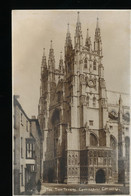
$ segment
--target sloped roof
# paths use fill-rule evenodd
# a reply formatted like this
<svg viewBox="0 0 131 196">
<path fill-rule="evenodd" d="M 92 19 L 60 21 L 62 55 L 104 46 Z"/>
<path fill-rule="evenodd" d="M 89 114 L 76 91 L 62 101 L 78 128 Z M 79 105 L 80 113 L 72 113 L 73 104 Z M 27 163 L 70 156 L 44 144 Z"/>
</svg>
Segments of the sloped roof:
<svg viewBox="0 0 131 196">
<path fill-rule="evenodd" d="M 117 92 L 113 91 L 109 91 L 107 89 L 107 91 L 108 104 L 115 104 L 113 105 L 119 104 L 119 99 L 121 94 L 122 104 L 124 106 L 130 106 L 130 95 L 126 93 Z"/>
</svg>

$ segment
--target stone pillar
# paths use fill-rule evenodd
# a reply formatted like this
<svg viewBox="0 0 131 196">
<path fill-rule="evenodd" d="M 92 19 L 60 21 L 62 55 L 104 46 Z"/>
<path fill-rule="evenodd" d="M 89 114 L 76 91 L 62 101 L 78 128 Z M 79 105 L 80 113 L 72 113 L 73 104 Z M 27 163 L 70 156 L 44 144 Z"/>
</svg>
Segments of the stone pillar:
<svg viewBox="0 0 131 196">
<path fill-rule="evenodd" d="M 107 131 L 106 132 L 106 147 L 110 147 L 110 134 L 109 130 Z"/>
<path fill-rule="evenodd" d="M 123 129 L 122 132 L 122 148 L 123 156 L 124 158 L 126 153 L 125 150 L 126 152 L 125 141 L 125 134 L 123 134 Z"/>
<path fill-rule="evenodd" d="M 87 123 L 86 124 L 85 128 L 86 132 L 86 147 L 90 146 L 90 136 L 89 127 Z"/>
</svg>

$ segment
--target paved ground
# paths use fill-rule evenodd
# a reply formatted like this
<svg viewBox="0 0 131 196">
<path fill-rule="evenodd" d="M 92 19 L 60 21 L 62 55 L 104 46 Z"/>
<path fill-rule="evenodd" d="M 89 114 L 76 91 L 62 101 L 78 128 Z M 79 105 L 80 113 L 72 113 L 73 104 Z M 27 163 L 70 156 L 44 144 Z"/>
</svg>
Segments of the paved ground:
<svg viewBox="0 0 131 196">
<path fill-rule="evenodd" d="M 74 184 L 69 185 L 65 184 L 46 183 L 45 183 L 43 183 L 41 189 L 40 195 L 114 195 L 125 194 L 129 195 L 129 186 L 125 186 L 118 184 L 108 185 L 110 184 L 102 184 L 88 185 L 82 184 L 78 185 Z M 35 195 L 38 193 L 34 194 Z"/>
</svg>

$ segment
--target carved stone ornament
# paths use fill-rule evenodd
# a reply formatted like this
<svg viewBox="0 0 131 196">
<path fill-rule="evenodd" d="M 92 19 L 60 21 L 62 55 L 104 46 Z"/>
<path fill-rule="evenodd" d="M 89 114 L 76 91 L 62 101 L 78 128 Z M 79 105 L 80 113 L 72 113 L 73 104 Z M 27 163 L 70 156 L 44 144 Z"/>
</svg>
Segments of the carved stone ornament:
<svg viewBox="0 0 131 196">
<path fill-rule="evenodd" d="M 81 100 L 80 98 L 81 102 L 82 105 L 85 101 L 85 96 L 81 96 Z"/>
<path fill-rule="evenodd" d="M 110 119 L 114 120 L 118 120 L 118 115 L 116 111 L 115 110 L 111 110 L 113 111 L 110 111 L 108 115 Z"/>
<path fill-rule="evenodd" d="M 130 114 L 128 112 L 123 115 L 123 118 L 126 122 L 130 122 Z"/>
<path fill-rule="evenodd" d="M 97 87 L 96 86 L 96 80 L 94 79 L 88 79 L 88 81 L 87 85 L 91 88 Z"/>
<path fill-rule="evenodd" d="M 84 75 L 80 75 L 80 79 L 81 85 L 84 81 L 85 83 L 85 79 Z"/>
<path fill-rule="evenodd" d="M 66 129 L 67 134 L 68 133 L 72 133 L 71 128 L 69 126 L 69 122 Z"/>
<path fill-rule="evenodd" d="M 105 131 L 106 133 L 110 133 L 109 129 L 109 125 L 107 123 L 105 126 Z"/>
<path fill-rule="evenodd" d="M 89 127 L 87 121 L 85 124 L 85 131 L 89 131 Z"/>
<path fill-rule="evenodd" d="M 104 88 L 105 86 L 105 81 L 102 77 L 100 80 L 100 84 L 101 88 Z"/>
</svg>

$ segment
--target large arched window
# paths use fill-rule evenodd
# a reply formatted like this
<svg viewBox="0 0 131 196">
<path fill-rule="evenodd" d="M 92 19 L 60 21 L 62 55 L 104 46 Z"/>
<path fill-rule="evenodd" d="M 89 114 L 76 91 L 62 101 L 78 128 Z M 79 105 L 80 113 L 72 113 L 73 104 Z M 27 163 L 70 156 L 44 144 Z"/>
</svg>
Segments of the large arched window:
<svg viewBox="0 0 131 196">
<path fill-rule="evenodd" d="M 91 132 L 90 137 L 90 146 L 97 146 L 98 144 L 97 137 L 93 134 Z"/>
<path fill-rule="evenodd" d="M 53 113 L 52 118 L 52 125 L 55 126 L 59 124 L 60 120 L 60 112 L 57 108 Z"/>
<path fill-rule="evenodd" d="M 54 132 L 53 137 L 54 135 L 54 154 L 56 157 L 58 152 L 59 146 L 59 140 L 58 142 L 60 133 L 59 125 L 60 121 L 60 112 L 57 108 L 53 113 L 52 117 L 51 121 L 52 119 L 52 127 Z"/>
<path fill-rule="evenodd" d="M 124 120 L 128 122 L 130 121 L 130 116 L 129 112 L 126 112 L 124 115 Z"/>
</svg>

